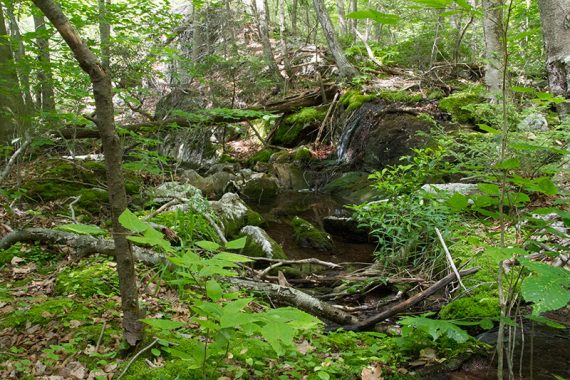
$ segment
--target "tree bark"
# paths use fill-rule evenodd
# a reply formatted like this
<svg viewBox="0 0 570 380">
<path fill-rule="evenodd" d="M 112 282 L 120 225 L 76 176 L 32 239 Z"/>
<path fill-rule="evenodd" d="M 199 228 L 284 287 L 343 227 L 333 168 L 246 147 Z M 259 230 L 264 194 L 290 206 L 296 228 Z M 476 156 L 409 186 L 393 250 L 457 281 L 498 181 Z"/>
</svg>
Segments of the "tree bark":
<svg viewBox="0 0 570 380">
<path fill-rule="evenodd" d="M 111 30 L 111 26 L 108 20 L 108 15 L 107 17 L 109 0 L 98 0 L 99 20 L 99 24 L 101 56 L 101 61 L 105 69 L 109 72 L 110 66 L 110 48 Z"/>
<path fill-rule="evenodd" d="M 131 345 L 137 344 L 143 337 L 142 323 L 138 320 L 142 317 L 139 307 L 133 254 L 127 238 L 128 231 L 122 227 L 118 220 L 119 215 L 127 208 L 127 201 L 122 170 L 122 147 L 114 125 L 114 109 L 112 99 L 112 84 L 108 73 L 97 58 L 81 39 L 78 34 L 60 8 L 53 0 L 32 0 L 52 23 L 72 50 L 80 66 L 90 77 L 93 87 L 96 110 L 96 120 L 98 129 L 101 136 L 103 149 L 105 156 L 106 171 L 112 220 L 113 235 L 123 313 L 123 334 L 126 341 Z"/>
<path fill-rule="evenodd" d="M 358 26 L 358 24 L 357 19 L 353 18 L 354 19 L 350 19 L 349 30 L 350 33 L 354 33 L 354 30 L 356 30 Z M 350 0 L 350 12 L 356 12 L 358 9 L 358 1 L 356 0 Z"/>
<path fill-rule="evenodd" d="M 503 66 L 504 62 L 505 46 L 505 32 L 503 20 L 503 10 L 504 0 L 483 0 L 482 4 L 484 12 L 483 25 L 485 41 L 485 55 L 486 61 L 485 78 L 485 83 L 490 92 L 491 98 L 496 99 L 498 94 L 502 91 L 503 77 L 504 70 Z"/>
<path fill-rule="evenodd" d="M 292 78 L 292 71 L 289 57 L 287 39 L 287 34 L 285 18 L 285 0 L 278 0 L 279 4 L 279 24 L 281 43 L 281 52 L 283 56 L 283 62 L 286 75 L 286 88 Z"/>
<path fill-rule="evenodd" d="M 279 83 L 282 83 L 284 78 L 281 75 L 277 64 L 274 57 L 269 36 L 269 15 L 267 8 L 266 0 L 255 0 L 255 8 L 257 16 L 257 26 L 263 50 L 264 57 L 272 77 Z"/>
<path fill-rule="evenodd" d="M 341 34 L 341 35 L 345 35 L 347 34 L 347 30 L 345 8 L 345 0 L 336 0 L 338 17 Z"/>
<path fill-rule="evenodd" d="M 350 79 L 359 74 L 358 71 L 349 63 L 338 41 L 331 21 L 324 4 L 324 0 L 313 0 L 313 4 L 316 12 L 317 17 L 322 28 L 329 48 L 333 56 L 339 71 L 340 76 L 346 79 Z"/>
<path fill-rule="evenodd" d="M 34 14 L 33 18 L 36 34 L 37 32 L 36 42 L 38 49 L 38 57 L 41 67 L 37 75 L 39 84 L 36 99 L 37 106 L 44 111 L 55 111 L 55 100 L 53 78 L 53 74 L 51 68 L 51 62 L 49 46 L 49 41 L 47 37 L 47 31 L 43 15 L 38 15 Z"/>
<path fill-rule="evenodd" d="M 14 5 L 13 1 L 7 1 L 7 15 L 9 19 L 10 31 L 11 36 L 14 40 L 14 45 L 18 46 L 14 51 L 14 57 L 15 59 L 17 72 L 20 84 L 20 88 L 23 95 L 25 109 L 30 110 L 34 107 L 30 87 L 30 70 L 29 66 L 25 61 L 25 57 L 26 53 L 20 30 L 14 11 Z"/>
<path fill-rule="evenodd" d="M 550 91 L 555 95 L 559 95 L 570 100 L 570 0 L 538 0 L 545 47 L 547 57 L 546 66 L 548 77 Z M 567 117 L 570 113 L 570 104 L 568 102 L 557 105 L 558 111 L 561 117 Z"/>
</svg>

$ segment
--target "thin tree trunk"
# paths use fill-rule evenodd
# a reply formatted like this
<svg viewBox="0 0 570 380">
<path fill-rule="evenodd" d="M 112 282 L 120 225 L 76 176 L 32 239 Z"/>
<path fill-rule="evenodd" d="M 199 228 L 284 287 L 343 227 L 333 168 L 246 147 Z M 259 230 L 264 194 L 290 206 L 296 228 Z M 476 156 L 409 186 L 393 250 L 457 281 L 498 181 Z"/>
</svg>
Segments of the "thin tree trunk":
<svg viewBox="0 0 570 380">
<path fill-rule="evenodd" d="M 274 57 L 269 36 L 269 15 L 266 6 L 266 0 L 255 0 L 255 8 L 257 16 L 257 24 L 260 38 L 263 49 L 264 58 L 274 79 L 279 83 L 283 83 L 283 78 L 280 73 L 279 69 Z"/>
<path fill-rule="evenodd" d="M 112 219 L 112 226 L 115 248 L 123 315 L 123 332 L 125 340 L 131 345 L 137 344 L 143 337 L 143 331 L 140 319 L 142 315 L 139 308 L 134 259 L 127 237 L 128 231 L 119 224 L 118 218 L 127 206 L 127 201 L 122 170 L 122 147 L 114 125 L 114 109 L 112 99 L 112 83 L 108 73 L 97 58 L 85 44 L 57 4 L 52 0 L 32 0 L 36 5 L 54 25 L 73 52 L 82 69 L 89 75 L 92 83 L 96 109 L 96 123 L 101 136 L 105 158 L 109 196 Z"/>
<path fill-rule="evenodd" d="M 202 8 L 195 5 L 193 7 L 193 24 L 192 47 L 191 60 L 194 65 L 200 62 L 202 56 L 203 38 L 202 12 Z"/>
<path fill-rule="evenodd" d="M 19 26 L 14 13 L 14 5 L 12 1 L 8 1 L 6 9 L 10 27 L 10 33 L 14 41 L 17 48 L 14 52 L 14 56 L 20 85 L 24 101 L 24 105 L 27 110 L 31 110 L 33 107 L 33 102 L 30 87 L 30 71 L 29 66 L 25 61 L 25 57 L 26 53 L 19 27 Z"/>
<path fill-rule="evenodd" d="M 101 55 L 101 61 L 105 69 L 109 72 L 110 66 L 110 48 L 111 30 L 111 26 L 108 20 L 107 11 L 110 0 L 98 0 L 99 20 L 100 43 Z"/>
<path fill-rule="evenodd" d="M 285 17 L 285 0 L 279 0 L 279 21 L 281 44 L 281 52 L 283 56 L 283 62 L 285 70 L 287 76 L 286 81 L 286 88 L 290 81 L 292 77 L 292 73 L 288 50 L 287 39 L 287 35 Z"/>
<path fill-rule="evenodd" d="M 345 12 L 345 3 L 344 5 L 345 0 L 336 0 L 338 18 L 340 29 L 341 35 L 346 35 L 347 33 L 346 15 Z"/>
<path fill-rule="evenodd" d="M 348 61 L 338 41 L 331 21 L 325 7 L 323 0 L 313 0 L 313 4 L 316 12 L 317 17 L 320 23 L 329 48 L 334 58 L 339 71 L 340 76 L 344 78 L 350 79 L 358 74 L 358 71 Z"/>
<path fill-rule="evenodd" d="M 353 33 L 351 34 L 354 35 L 355 35 L 354 30 L 356 30 L 358 26 L 358 24 L 357 19 L 354 18 L 350 20 L 349 28 L 349 32 Z M 350 12 L 356 12 L 358 9 L 358 1 L 356 0 L 350 0 Z"/>
<path fill-rule="evenodd" d="M 37 106 L 44 111 L 55 111 L 55 104 L 54 85 L 51 67 L 51 62 L 48 37 L 47 36 L 47 30 L 45 24 L 45 20 L 43 15 L 33 15 L 35 30 L 37 35 L 36 39 L 36 43 L 38 47 L 38 57 L 41 67 L 37 75 L 39 84 L 36 99 Z"/>
<path fill-rule="evenodd" d="M 484 13 L 483 23 L 485 42 L 485 57 L 486 59 L 485 82 L 492 98 L 495 99 L 502 88 L 504 70 L 502 66 L 504 61 L 503 56 L 505 50 L 503 45 L 507 42 L 504 39 L 503 6 L 503 0 L 483 0 L 482 2 Z"/>
<path fill-rule="evenodd" d="M 298 0 L 293 0 L 292 4 L 291 19 L 291 26 L 292 36 L 296 36 L 298 31 L 297 28 L 298 7 Z"/>
</svg>

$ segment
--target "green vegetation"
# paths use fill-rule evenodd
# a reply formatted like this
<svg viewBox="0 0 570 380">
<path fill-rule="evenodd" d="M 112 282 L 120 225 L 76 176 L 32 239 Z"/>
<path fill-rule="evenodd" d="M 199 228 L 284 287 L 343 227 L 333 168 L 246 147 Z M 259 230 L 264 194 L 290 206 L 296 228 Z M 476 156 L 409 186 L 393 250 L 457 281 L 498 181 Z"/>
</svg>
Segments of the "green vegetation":
<svg viewBox="0 0 570 380">
<path fill-rule="evenodd" d="M 272 140 L 274 144 L 278 144 L 283 146 L 290 147 L 297 143 L 303 131 L 307 128 L 313 126 L 318 126 L 324 117 L 327 110 L 322 110 L 315 107 L 306 107 L 286 117 L 282 125 L 277 130 Z"/>
<path fill-rule="evenodd" d="M 313 248 L 322 251 L 332 251 L 334 248 L 334 244 L 330 235 L 316 227 L 309 222 L 296 216 L 291 222 L 295 240 L 300 247 Z"/>
<path fill-rule="evenodd" d="M 361 107 L 363 103 L 369 102 L 377 98 L 378 96 L 374 94 L 370 94 L 366 95 L 361 93 L 356 90 L 349 90 L 340 97 L 339 103 L 346 107 L 347 112 L 353 111 Z"/>
<path fill-rule="evenodd" d="M 94 257 L 83 261 L 77 266 L 65 268 L 57 276 L 55 284 L 55 290 L 58 295 L 66 295 L 77 294 L 84 298 L 88 298 L 96 294 L 104 296 L 118 295 L 118 278 L 115 268 L 116 264 L 102 257 Z"/>
<path fill-rule="evenodd" d="M 455 93 L 439 101 L 439 107 L 450 114 L 455 122 L 466 124 L 473 124 L 484 123 L 487 117 L 489 117 L 492 112 L 477 111 L 477 106 L 479 105 L 488 106 L 484 97 L 486 89 L 481 86 L 471 86 L 463 90 Z"/>
</svg>

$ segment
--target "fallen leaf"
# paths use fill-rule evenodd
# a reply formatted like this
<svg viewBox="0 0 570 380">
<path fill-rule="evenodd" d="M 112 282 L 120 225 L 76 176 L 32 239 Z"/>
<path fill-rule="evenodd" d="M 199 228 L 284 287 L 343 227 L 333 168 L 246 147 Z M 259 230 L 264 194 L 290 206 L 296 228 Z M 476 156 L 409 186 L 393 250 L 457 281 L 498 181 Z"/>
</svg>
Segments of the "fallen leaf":
<svg viewBox="0 0 570 380">
<path fill-rule="evenodd" d="M 73 320 L 69 321 L 69 326 L 72 328 L 76 328 L 82 325 L 82 322 L 77 320 Z"/>
<path fill-rule="evenodd" d="M 314 350 L 315 348 L 312 346 L 311 346 L 309 342 L 305 340 L 302 341 L 302 342 L 296 345 L 298 353 L 305 354 Z"/>
<path fill-rule="evenodd" d="M 362 372 L 361 373 L 361 380 L 384 380 L 384 378 L 382 375 L 382 370 L 381 366 L 377 363 L 370 366 L 363 368 Z"/>
<path fill-rule="evenodd" d="M 23 262 L 25 262 L 25 259 L 22 258 L 17 256 L 14 256 L 11 260 L 11 262 L 10 262 L 12 266 L 16 266 Z"/>
</svg>

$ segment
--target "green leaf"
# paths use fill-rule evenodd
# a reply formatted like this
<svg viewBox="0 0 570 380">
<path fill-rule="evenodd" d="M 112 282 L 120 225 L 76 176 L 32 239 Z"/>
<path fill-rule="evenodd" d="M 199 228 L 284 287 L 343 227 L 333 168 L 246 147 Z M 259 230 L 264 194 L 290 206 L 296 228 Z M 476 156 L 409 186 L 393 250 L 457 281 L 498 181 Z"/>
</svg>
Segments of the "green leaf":
<svg viewBox="0 0 570 380">
<path fill-rule="evenodd" d="M 194 243 L 201 248 L 207 251 L 212 252 L 217 251 L 221 246 L 218 244 L 214 242 L 210 241 L 199 241 Z"/>
<path fill-rule="evenodd" d="M 466 209 L 468 206 L 468 197 L 462 194 L 456 193 L 455 193 L 447 199 L 447 205 L 453 209 L 460 211 Z"/>
<path fill-rule="evenodd" d="M 292 347 L 293 341 L 295 334 L 295 329 L 284 323 L 273 322 L 275 323 L 267 324 L 261 329 L 261 334 L 267 341 L 271 346 L 276 353 L 280 356 L 285 353 L 284 347 Z"/>
<path fill-rule="evenodd" d="M 521 294 L 526 301 L 533 303 L 533 315 L 538 315 L 543 312 L 557 310 L 567 305 L 570 300 L 570 272 L 565 269 L 538 262 L 531 261 L 527 259 L 520 259 L 521 264 L 532 272 L 531 276 L 525 279 L 521 286 Z"/>
<path fill-rule="evenodd" d="M 100 235 L 105 235 L 106 231 L 95 225 L 75 224 L 64 224 L 66 225 L 57 226 L 55 229 L 78 234 L 97 236 Z"/>
<path fill-rule="evenodd" d="M 151 351 L 152 355 L 157 356 L 155 357 L 159 357 L 161 354 L 161 353 L 160 349 L 154 348 L 152 348 Z"/>
<path fill-rule="evenodd" d="M 518 159 L 514 158 L 510 158 L 510 159 L 503 160 L 502 162 L 496 164 L 495 167 L 497 169 L 502 169 L 507 170 L 512 169 L 516 169 L 520 167 L 520 162 Z"/>
<path fill-rule="evenodd" d="M 402 325 L 424 331 L 430 335 L 435 342 L 440 336 L 446 336 L 458 343 L 464 343 L 469 339 L 469 335 L 466 332 L 450 321 L 440 320 L 435 320 L 423 317 L 406 317 L 400 320 Z"/>
<path fill-rule="evenodd" d="M 390 14 L 384 13 L 371 9 L 367 9 L 365 10 L 359 10 L 351 13 L 346 16 L 346 18 L 351 19 L 369 19 L 381 24 L 397 24 L 400 20 L 400 16 L 394 14 Z"/>
<path fill-rule="evenodd" d="M 141 233 L 151 227 L 142 221 L 133 213 L 129 209 L 125 209 L 125 210 L 119 217 L 119 221 L 122 226 L 132 232 Z"/>
<path fill-rule="evenodd" d="M 215 301 L 219 300 L 222 296 L 223 295 L 223 291 L 221 285 L 216 281 L 212 279 L 211 279 L 206 282 L 206 292 L 208 297 L 214 301 Z"/>
<path fill-rule="evenodd" d="M 237 254 L 235 254 L 227 252 L 222 252 L 212 257 L 213 260 L 217 260 L 224 261 L 232 263 L 237 263 L 252 262 L 253 260 L 245 256 Z"/>
<path fill-rule="evenodd" d="M 503 261 L 511 258 L 515 256 L 521 256 L 527 253 L 523 248 L 509 247 L 504 248 L 498 247 L 490 247 L 485 250 L 485 254 L 495 261 L 497 264 Z"/>
<path fill-rule="evenodd" d="M 500 193 L 500 189 L 498 185 L 485 183 L 480 183 L 482 184 L 478 184 L 479 189 L 486 194 L 498 196 Z"/>
<path fill-rule="evenodd" d="M 225 248 L 228 249 L 237 249 L 235 250 L 243 249 L 245 246 L 247 239 L 247 237 L 243 237 L 228 242 L 225 244 Z"/>
<path fill-rule="evenodd" d="M 501 134 L 501 132 L 500 131 L 485 124 L 477 124 L 478 127 L 483 131 L 493 134 Z"/>
<path fill-rule="evenodd" d="M 146 324 L 152 327 L 162 330 L 168 331 L 176 329 L 185 326 L 186 324 L 182 322 L 165 319 L 142 319 L 141 321 Z"/>
</svg>

